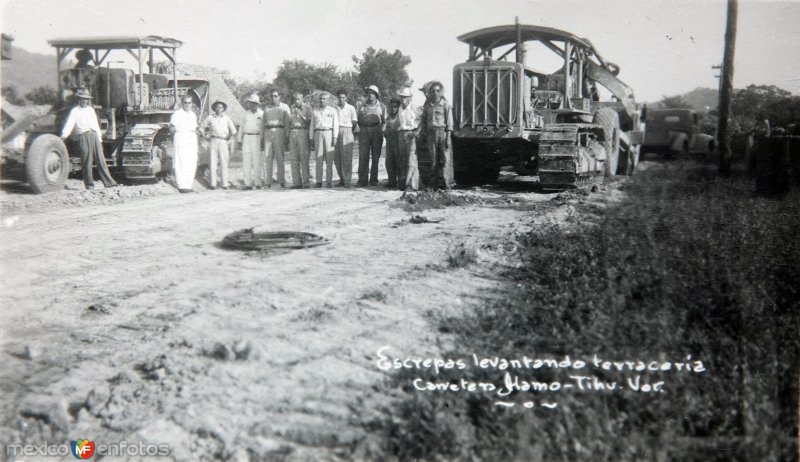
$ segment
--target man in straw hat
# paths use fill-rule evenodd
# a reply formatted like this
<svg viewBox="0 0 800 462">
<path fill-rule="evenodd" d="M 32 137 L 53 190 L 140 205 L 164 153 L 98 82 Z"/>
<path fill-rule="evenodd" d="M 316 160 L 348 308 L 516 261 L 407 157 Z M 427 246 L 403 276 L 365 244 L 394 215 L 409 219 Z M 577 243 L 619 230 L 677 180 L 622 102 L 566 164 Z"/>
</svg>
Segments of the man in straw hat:
<svg viewBox="0 0 800 462">
<path fill-rule="evenodd" d="M 366 102 L 361 107 L 358 114 L 358 122 L 360 130 L 359 139 L 359 149 L 358 186 L 367 186 L 369 180 L 369 185 L 378 185 L 378 167 L 383 141 L 383 131 L 387 116 L 387 109 L 378 99 L 380 95 L 377 86 L 371 85 L 365 88 Z M 373 162 L 370 168 L 370 158 Z"/>
<path fill-rule="evenodd" d="M 289 135 L 289 128 L 290 110 L 287 104 L 280 102 L 280 94 L 277 89 L 272 89 L 270 93 L 270 102 L 265 106 L 264 113 L 264 150 L 266 157 L 266 187 L 271 187 L 272 182 L 273 160 L 277 165 L 277 180 L 281 187 L 285 187 L 285 161 L 284 154 L 288 143 Z"/>
<path fill-rule="evenodd" d="M 176 185 L 180 193 L 192 192 L 193 184 L 197 166 L 198 154 L 198 134 L 202 134 L 199 130 L 196 113 L 192 110 L 193 104 L 192 98 L 188 95 L 184 95 L 181 100 L 181 107 L 173 113 L 170 119 L 170 130 L 173 134 L 174 157 L 173 163 Z"/>
<path fill-rule="evenodd" d="M 112 178 L 105 161 L 101 138 L 101 133 L 96 112 L 91 105 L 91 95 L 86 89 L 78 89 L 75 95 L 78 101 L 78 105 L 72 108 L 68 116 L 61 133 L 61 139 L 65 141 L 68 137 L 77 142 L 81 154 L 83 179 L 86 189 L 90 190 L 94 189 L 93 168 L 93 162 L 97 161 L 98 172 L 105 187 L 114 187 L 118 185 Z"/>
<path fill-rule="evenodd" d="M 419 190 L 419 177 L 418 164 L 416 154 L 416 137 L 419 131 L 420 111 L 416 106 L 411 103 L 412 94 L 408 87 L 405 87 L 396 94 L 401 100 L 401 105 L 398 114 L 398 142 L 399 148 L 398 165 L 399 169 L 398 174 L 398 189 L 403 190 L 407 188 L 414 190 Z"/>
<path fill-rule="evenodd" d="M 238 142 L 241 143 L 243 159 L 242 163 L 244 185 L 245 189 L 252 189 L 254 185 L 259 187 L 263 184 L 264 168 L 262 144 L 264 126 L 263 119 L 264 113 L 259 107 L 261 103 L 258 94 L 252 94 L 245 99 L 247 110 L 245 113 L 238 136 Z"/>
<path fill-rule="evenodd" d="M 214 112 L 206 119 L 203 125 L 203 130 L 209 142 L 210 178 L 211 189 L 216 189 L 217 185 L 217 168 L 219 164 L 222 187 L 224 189 L 228 189 L 229 185 L 228 176 L 228 164 L 230 153 L 229 145 L 236 132 L 235 126 L 229 117 L 223 113 L 227 108 L 227 104 L 222 101 L 215 101 L 211 106 Z"/>
<path fill-rule="evenodd" d="M 438 190 L 438 180 L 440 173 L 444 180 L 444 188 L 451 189 L 454 185 L 454 180 L 452 160 L 451 134 L 453 129 L 453 118 L 452 107 L 443 96 L 444 85 L 438 81 L 432 81 L 428 87 L 428 98 L 421 113 L 420 129 L 425 131 L 427 138 L 427 148 L 431 159 L 432 167 L 428 187 Z"/>
</svg>

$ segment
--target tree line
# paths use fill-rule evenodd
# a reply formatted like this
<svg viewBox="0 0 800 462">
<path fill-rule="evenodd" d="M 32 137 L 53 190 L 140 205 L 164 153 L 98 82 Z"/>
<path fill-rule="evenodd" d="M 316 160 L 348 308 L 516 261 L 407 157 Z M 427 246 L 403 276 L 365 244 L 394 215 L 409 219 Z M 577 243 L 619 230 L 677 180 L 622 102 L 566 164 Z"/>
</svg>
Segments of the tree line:
<svg viewBox="0 0 800 462">
<path fill-rule="evenodd" d="M 759 121 L 768 120 L 772 127 L 778 127 L 788 130 L 800 122 L 800 97 L 774 85 L 757 85 L 751 84 L 745 88 L 734 91 L 731 104 L 731 132 L 733 136 L 748 135 L 752 133 Z M 718 116 L 718 112 L 716 108 L 704 113 L 700 113 L 698 124 L 701 131 L 713 134 Z M 660 107 L 671 108 L 693 108 L 692 104 L 681 95 L 664 96 L 659 103 Z"/>
<path fill-rule="evenodd" d="M 339 89 L 345 89 L 353 101 L 363 93 L 363 88 L 370 85 L 377 85 L 381 92 L 381 100 L 387 103 L 392 94 L 403 86 L 412 84 L 406 68 L 411 62 L 411 57 L 398 50 L 390 51 L 369 47 L 359 56 L 352 56 L 354 70 L 342 70 L 330 63 L 313 64 L 300 59 L 284 60 L 276 72 L 276 76 L 271 82 L 264 73 L 254 79 L 245 79 L 234 77 L 227 71 L 222 71 L 221 75 L 236 97 L 241 100 L 253 93 L 258 94 L 263 101 L 268 101 L 267 94 L 274 88 L 282 93 L 284 101 L 290 101 L 290 95 L 298 92 L 307 95 L 322 91 L 334 93 Z M 22 96 L 13 85 L 2 86 L 2 95 L 9 103 L 17 105 L 53 105 L 57 103 L 57 93 L 55 88 L 46 86 L 39 87 Z"/>
<path fill-rule="evenodd" d="M 264 74 L 255 79 L 242 79 L 233 77 L 228 73 L 224 74 L 223 78 L 238 99 L 242 100 L 247 96 L 255 92 L 264 101 L 271 90 L 276 88 L 283 96 L 284 101 L 289 101 L 292 94 L 297 93 L 309 95 L 319 92 L 328 92 L 334 94 L 340 89 L 346 90 L 352 102 L 363 93 L 364 86 L 377 85 L 381 93 L 380 99 L 387 104 L 393 93 L 404 86 L 412 84 L 406 68 L 411 62 L 410 56 L 403 54 L 400 50 L 390 51 L 369 47 L 359 56 L 352 56 L 354 70 L 340 71 L 338 67 L 330 63 L 313 64 L 300 59 L 284 60 L 278 69 L 274 80 L 269 81 Z"/>
<path fill-rule="evenodd" d="M 20 106 L 29 104 L 38 105 L 54 105 L 57 101 L 57 94 L 54 88 L 46 86 L 41 86 L 34 89 L 26 94 L 22 97 L 14 86 L 10 85 L 5 85 L 0 91 L 2 93 L 2 97 L 9 103 Z"/>
</svg>

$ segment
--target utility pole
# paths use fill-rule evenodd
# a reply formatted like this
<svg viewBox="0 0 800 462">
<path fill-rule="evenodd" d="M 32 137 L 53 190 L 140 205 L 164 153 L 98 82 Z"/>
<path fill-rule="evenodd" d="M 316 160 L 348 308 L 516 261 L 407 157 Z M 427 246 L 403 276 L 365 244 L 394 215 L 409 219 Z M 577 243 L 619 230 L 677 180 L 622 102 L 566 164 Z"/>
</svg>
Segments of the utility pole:
<svg viewBox="0 0 800 462">
<path fill-rule="evenodd" d="M 731 104 L 733 89 L 734 57 L 737 23 L 738 7 L 737 0 L 727 0 L 727 20 L 724 53 L 720 84 L 719 103 L 718 135 L 719 147 L 719 172 L 725 175 L 730 173 L 730 165 L 732 156 L 730 143 L 729 122 L 731 114 Z"/>
</svg>

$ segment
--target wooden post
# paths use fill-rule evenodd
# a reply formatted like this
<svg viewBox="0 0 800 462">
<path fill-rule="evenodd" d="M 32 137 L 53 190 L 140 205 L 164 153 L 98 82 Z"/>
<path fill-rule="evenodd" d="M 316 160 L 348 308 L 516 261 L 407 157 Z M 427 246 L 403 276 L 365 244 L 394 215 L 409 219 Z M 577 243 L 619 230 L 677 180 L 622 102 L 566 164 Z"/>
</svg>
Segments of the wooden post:
<svg viewBox="0 0 800 462">
<path fill-rule="evenodd" d="M 719 145 L 719 170 L 721 174 L 730 174 L 730 165 L 732 156 L 730 142 L 729 122 L 731 114 L 730 110 L 733 90 L 734 58 L 738 9 L 737 0 L 727 0 L 727 23 L 726 28 L 724 54 L 720 86 L 719 103 L 718 137 Z"/>
</svg>

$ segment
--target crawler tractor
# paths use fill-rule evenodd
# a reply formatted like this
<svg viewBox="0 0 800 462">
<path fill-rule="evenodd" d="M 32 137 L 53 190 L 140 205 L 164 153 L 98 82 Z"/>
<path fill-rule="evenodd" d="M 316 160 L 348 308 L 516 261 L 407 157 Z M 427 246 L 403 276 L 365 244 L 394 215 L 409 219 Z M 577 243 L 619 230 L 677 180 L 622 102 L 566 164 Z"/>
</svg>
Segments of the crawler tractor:
<svg viewBox="0 0 800 462">
<path fill-rule="evenodd" d="M 209 114 L 209 83 L 206 79 L 177 78 L 176 50 L 183 44 L 178 40 L 153 36 L 121 37 L 58 39 L 48 41 L 56 48 L 58 67 L 58 102 L 46 116 L 19 122 L 3 132 L 4 142 L 21 134 L 27 135 L 25 146 L 16 162 L 4 160 L 4 176 L 12 175 L 16 164 L 33 191 L 41 193 L 62 190 L 69 172 L 81 172 L 81 161 L 79 151 L 72 141 L 62 142 L 59 136 L 69 110 L 75 103 L 73 93 L 79 88 L 86 88 L 93 96 L 92 102 L 100 121 L 104 154 L 112 174 L 119 179 L 134 181 L 152 180 L 171 169 L 173 149 L 168 127 L 170 117 L 180 99 L 188 94 L 194 102 L 199 121 Z M 119 67 L 124 62 L 111 60 L 133 57 L 135 70 Z M 65 60 L 75 50 L 79 65 L 65 68 Z M 156 64 L 155 57 L 166 57 L 168 65 Z"/>
<path fill-rule="evenodd" d="M 507 181 L 530 182 L 551 190 L 587 187 L 615 174 L 631 174 L 636 165 L 644 133 L 640 130 L 639 113 L 632 89 L 618 79 L 619 67 L 604 60 L 588 40 L 560 30 L 518 23 L 478 30 L 457 38 L 469 46 L 469 60 L 455 66 L 453 72 L 453 101 L 454 118 L 453 149 L 456 184 L 465 185 Z M 526 64 L 526 51 L 531 42 L 556 56 L 559 67 L 548 74 Z M 507 59 L 513 52 L 515 60 Z"/>
</svg>

